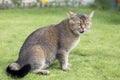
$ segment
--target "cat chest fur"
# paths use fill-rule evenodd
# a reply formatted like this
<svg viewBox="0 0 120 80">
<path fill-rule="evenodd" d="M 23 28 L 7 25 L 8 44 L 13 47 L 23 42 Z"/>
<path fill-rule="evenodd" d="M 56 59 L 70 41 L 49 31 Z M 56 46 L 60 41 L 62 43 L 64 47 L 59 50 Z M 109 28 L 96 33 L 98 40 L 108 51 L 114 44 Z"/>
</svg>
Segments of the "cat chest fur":
<svg viewBox="0 0 120 80">
<path fill-rule="evenodd" d="M 71 41 L 73 42 L 68 44 L 72 44 L 68 47 L 68 52 L 69 52 L 75 48 L 79 43 L 80 42 L 80 38 L 75 39 L 74 41 Z"/>
</svg>

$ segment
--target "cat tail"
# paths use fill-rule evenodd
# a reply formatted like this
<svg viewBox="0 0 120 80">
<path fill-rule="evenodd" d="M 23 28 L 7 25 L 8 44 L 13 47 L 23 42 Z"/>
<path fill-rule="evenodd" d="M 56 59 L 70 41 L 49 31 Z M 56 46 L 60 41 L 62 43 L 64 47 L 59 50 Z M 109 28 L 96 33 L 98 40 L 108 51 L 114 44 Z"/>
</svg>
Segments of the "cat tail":
<svg viewBox="0 0 120 80">
<path fill-rule="evenodd" d="M 21 66 L 17 63 L 15 62 L 11 64 L 6 68 L 6 72 L 12 76 L 10 77 L 16 77 L 21 78 L 28 74 L 29 73 L 31 69 L 31 65 L 29 64 L 27 64 L 22 67 L 19 67 Z"/>
</svg>

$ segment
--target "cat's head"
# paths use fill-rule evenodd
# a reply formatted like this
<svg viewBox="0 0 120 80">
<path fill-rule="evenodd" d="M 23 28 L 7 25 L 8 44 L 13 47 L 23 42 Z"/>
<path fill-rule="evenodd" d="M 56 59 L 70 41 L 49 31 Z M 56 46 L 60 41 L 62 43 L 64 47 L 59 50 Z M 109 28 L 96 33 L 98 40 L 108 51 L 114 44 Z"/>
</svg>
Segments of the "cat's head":
<svg viewBox="0 0 120 80">
<path fill-rule="evenodd" d="M 67 14 L 69 18 L 69 22 L 70 26 L 69 26 L 71 30 L 72 31 L 74 32 L 72 33 L 76 33 L 74 34 L 79 35 L 83 33 L 89 29 L 91 28 L 91 24 L 92 24 L 91 20 L 93 16 L 94 12 L 93 10 L 90 14 L 77 14 L 72 12 L 68 12 Z"/>
</svg>

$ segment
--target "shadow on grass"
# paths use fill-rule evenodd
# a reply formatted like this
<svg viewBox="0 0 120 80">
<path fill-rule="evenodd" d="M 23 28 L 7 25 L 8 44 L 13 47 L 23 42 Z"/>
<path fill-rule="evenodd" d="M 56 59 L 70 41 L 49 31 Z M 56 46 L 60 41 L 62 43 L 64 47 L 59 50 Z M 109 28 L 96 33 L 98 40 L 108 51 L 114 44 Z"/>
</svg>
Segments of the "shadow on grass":
<svg viewBox="0 0 120 80">
<path fill-rule="evenodd" d="M 59 63 L 57 59 L 51 66 L 46 69 L 53 69 L 60 70 L 61 69 Z"/>
</svg>

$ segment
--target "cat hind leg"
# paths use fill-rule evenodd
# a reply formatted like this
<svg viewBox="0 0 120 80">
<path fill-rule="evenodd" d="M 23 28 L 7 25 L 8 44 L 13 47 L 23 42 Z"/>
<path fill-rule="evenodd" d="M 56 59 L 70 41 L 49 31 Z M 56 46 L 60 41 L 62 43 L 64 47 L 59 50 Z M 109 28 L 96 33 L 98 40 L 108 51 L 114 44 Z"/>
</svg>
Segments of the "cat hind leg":
<svg viewBox="0 0 120 80">
<path fill-rule="evenodd" d="M 32 71 L 37 74 L 47 75 L 50 75 L 50 71 L 48 70 L 36 69 Z"/>
</svg>

